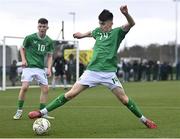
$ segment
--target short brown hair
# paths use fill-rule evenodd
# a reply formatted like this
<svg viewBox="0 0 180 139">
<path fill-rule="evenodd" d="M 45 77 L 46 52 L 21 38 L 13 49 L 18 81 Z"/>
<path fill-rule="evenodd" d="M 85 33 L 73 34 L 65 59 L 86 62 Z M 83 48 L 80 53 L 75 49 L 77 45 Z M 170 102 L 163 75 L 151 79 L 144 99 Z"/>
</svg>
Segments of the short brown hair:
<svg viewBox="0 0 180 139">
<path fill-rule="evenodd" d="M 108 10 L 104 9 L 100 14 L 98 18 L 99 18 L 99 20 L 103 22 L 106 21 L 111 20 L 112 22 L 113 18 L 113 14 Z"/>
<path fill-rule="evenodd" d="M 40 18 L 38 21 L 38 23 L 44 24 L 48 24 L 48 20 L 44 18 Z"/>
</svg>

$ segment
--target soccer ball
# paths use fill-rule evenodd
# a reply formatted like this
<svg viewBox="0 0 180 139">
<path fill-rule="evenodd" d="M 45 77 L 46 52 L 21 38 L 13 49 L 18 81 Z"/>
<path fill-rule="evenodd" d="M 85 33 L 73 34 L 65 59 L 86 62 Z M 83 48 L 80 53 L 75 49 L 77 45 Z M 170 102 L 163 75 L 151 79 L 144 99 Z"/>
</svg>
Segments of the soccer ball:
<svg viewBox="0 0 180 139">
<path fill-rule="evenodd" d="M 51 125 L 49 121 L 47 119 L 43 118 L 39 118 L 35 120 L 33 124 L 33 130 L 37 135 L 41 135 L 47 133 L 49 130 Z"/>
</svg>

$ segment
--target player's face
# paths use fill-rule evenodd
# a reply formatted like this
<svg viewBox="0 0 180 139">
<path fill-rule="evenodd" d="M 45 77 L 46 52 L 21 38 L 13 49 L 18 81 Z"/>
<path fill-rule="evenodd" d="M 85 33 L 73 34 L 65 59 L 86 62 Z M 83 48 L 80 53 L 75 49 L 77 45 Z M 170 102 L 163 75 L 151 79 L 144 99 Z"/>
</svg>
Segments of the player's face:
<svg viewBox="0 0 180 139">
<path fill-rule="evenodd" d="M 103 32 L 107 32 L 111 30 L 112 28 L 113 22 L 109 20 L 107 21 L 103 21 L 105 22 L 99 21 L 99 23 L 100 27 Z"/>
<path fill-rule="evenodd" d="M 41 37 L 44 37 L 46 34 L 47 29 L 48 31 L 48 24 L 44 24 L 38 23 L 38 31 L 40 32 L 38 32 Z"/>
</svg>

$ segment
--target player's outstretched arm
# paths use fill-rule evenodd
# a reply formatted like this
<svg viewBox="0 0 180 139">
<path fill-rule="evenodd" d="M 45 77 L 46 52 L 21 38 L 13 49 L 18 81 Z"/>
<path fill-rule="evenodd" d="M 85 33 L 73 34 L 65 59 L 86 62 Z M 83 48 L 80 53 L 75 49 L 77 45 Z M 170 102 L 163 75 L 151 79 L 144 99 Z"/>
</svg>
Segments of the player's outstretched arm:
<svg viewBox="0 0 180 139">
<path fill-rule="evenodd" d="M 73 37 L 79 39 L 87 37 L 92 37 L 91 32 L 92 31 L 87 31 L 89 32 L 83 33 L 78 32 L 73 34 Z"/>
<path fill-rule="evenodd" d="M 121 6 L 120 9 L 121 13 L 125 16 L 128 22 L 128 23 L 122 26 L 122 29 L 125 31 L 129 31 L 131 28 L 132 27 L 136 24 L 135 23 L 133 19 L 129 13 L 128 14 L 128 10 L 127 5 L 123 5 L 125 6 Z"/>
</svg>

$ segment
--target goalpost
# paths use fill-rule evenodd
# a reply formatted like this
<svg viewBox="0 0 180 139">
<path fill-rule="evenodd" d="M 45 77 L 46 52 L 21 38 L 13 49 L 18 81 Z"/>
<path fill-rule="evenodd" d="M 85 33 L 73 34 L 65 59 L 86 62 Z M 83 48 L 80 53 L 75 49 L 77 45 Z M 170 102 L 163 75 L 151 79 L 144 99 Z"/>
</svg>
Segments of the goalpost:
<svg viewBox="0 0 180 139">
<path fill-rule="evenodd" d="M 15 53 L 16 50 L 13 51 L 13 54 L 14 52 L 16 56 L 12 56 L 7 58 L 7 49 L 8 47 L 6 46 L 11 46 L 8 43 L 8 41 L 12 40 L 15 41 L 20 41 L 21 43 L 17 45 L 11 45 L 12 49 L 14 47 L 20 47 L 22 45 L 24 37 L 10 36 L 4 36 L 2 42 L 3 40 L 2 51 L 2 86 L 0 86 L 0 90 L 1 90 L 5 91 L 6 89 L 13 88 L 20 88 L 20 84 L 19 86 L 7 86 L 7 77 L 6 73 L 7 71 L 7 60 L 12 62 L 12 57 L 17 57 L 14 59 L 18 61 L 18 56 L 19 48 L 15 48 L 17 49 L 17 53 Z M 74 44 L 74 48 L 76 49 L 76 57 L 75 55 L 76 59 L 76 80 L 78 80 L 79 76 L 79 45 L 78 41 L 72 40 L 68 40 L 69 43 L 70 42 Z M 61 41 L 67 41 L 66 39 Z"/>
<path fill-rule="evenodd" d="M 3 39 L 2 54 L 2 90 L 5 91 L 6 89 L 6 59 L 7 61 L 6 56 L 6 43 L 7 39 L 22 39 L 20 40 L 25 39 L 23 37 L 9 36 L 4 36 Z"/>
</svg>

